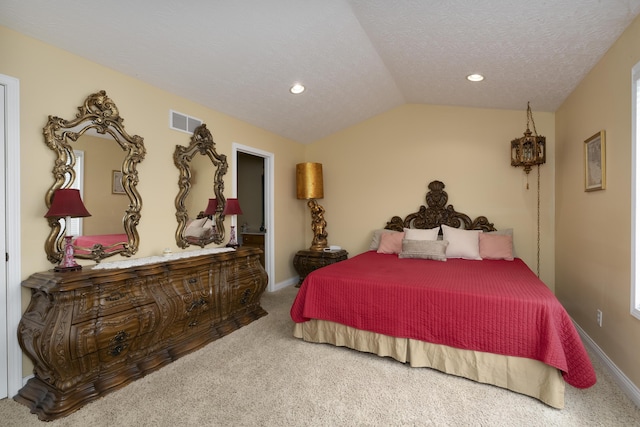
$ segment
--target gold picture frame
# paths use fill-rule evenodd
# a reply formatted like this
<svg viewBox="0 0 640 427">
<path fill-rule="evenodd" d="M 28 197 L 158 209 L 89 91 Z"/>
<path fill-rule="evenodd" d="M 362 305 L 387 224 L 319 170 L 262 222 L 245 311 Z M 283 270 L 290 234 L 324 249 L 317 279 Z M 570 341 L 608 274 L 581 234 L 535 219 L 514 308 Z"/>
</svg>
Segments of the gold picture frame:
<svg viewBox="0 0 640 427">
<path fill-rule="evenodd" d="M 113 174 L 112 181 L 112 194 L 125 194 L 125 192 L 122 181 L 123 175 L 122 171 L 114 170 L 113 169 L 112 176 Z"/>
<path fill-rule="evenodd" d="M 585 164 L 584 171 L 584 179 L 585 191 L 591 191 L 602 190 L 606 188 L 606 159 L 605 155 L 606 151 L 605 130 L 602 130 L 584 141 L 584 160 Z"/>
</svg>

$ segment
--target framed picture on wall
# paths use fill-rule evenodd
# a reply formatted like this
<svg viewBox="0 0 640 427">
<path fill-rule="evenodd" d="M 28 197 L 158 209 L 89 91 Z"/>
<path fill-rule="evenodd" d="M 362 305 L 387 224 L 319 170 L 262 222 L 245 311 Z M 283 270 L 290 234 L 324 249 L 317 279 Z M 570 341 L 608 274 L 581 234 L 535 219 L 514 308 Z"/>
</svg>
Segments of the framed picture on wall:
<svg viewBox="0 0 640 427">
<path fill-rule="evenodd" d="M 115 170 L 113 171 L 112 184 L 112 193 L 115 194 L 125 194 L 125 191 L 123 187 L 122 181 L 123 173 L 120 171 Z"/>
<path fill-rule="evenodd" d="M 605 139 L 605 131 L 602 130 L 584 141 L 585 177 L 585 191 L 605 190 L 606 184 Z"/>
</svg>

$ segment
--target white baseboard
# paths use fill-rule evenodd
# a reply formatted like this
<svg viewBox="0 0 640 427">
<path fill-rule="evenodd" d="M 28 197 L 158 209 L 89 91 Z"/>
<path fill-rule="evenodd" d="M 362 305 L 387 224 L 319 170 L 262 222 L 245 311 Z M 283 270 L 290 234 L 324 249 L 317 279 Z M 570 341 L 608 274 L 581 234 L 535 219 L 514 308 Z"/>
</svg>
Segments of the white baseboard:
<svg viewBox="0 0 640 427">
<path fill-rule="evenodd" d="M 608 372 L 611 374 L 616 383 L 622 390 L 636 405 L 640 407 L 640 390 L 613 362 L 604 352 L 578 324 L 574 322 L 575 327 L 585 343 L 603 363 Z"/>
<path fill-rule="evenodd" d="M 274 292 L 285 288 L 289 286 L 295 285 L 299 282 L 299 277 L 295 277 L 291 278 L 284 281 L 276 284 L 273 286 L 273 290 L 270 292 Z"/>
</svg>

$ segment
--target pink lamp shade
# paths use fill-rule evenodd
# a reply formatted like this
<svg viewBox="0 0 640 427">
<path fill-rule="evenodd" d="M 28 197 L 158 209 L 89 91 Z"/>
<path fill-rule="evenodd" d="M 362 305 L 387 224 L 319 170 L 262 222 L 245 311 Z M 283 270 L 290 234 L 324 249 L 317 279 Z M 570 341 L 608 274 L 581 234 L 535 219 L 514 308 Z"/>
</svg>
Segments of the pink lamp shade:
<svg viewBox="0 0 640 427">
<path fill-rule="evenodd" d="M 241 209 L 237 198 L 230 198 L 226 200 L 226 202 L 225 207 L 223 213 L 225 215 L 240 215 L 243 213 Z"/>
<path fill-rule="evenodd" d="M 215 215 L 217 210 L 218 203 L 217 199 L 213 198 L 215 199 L 209 199 L 208 204 L 204 212 L 204 215 L 207 216 Z"/>
<path fill-rule="evenodd" d="M 79 190 L 75 189 L 59 189 L 54 192 L 52 203 L 49 209 L 45 215 L 45 217 L 56 217 L 60 218 L 65 217 L 87 217 L 92 215 L 87 210 L 82 201 L 80 195 Z"/>
</svg>

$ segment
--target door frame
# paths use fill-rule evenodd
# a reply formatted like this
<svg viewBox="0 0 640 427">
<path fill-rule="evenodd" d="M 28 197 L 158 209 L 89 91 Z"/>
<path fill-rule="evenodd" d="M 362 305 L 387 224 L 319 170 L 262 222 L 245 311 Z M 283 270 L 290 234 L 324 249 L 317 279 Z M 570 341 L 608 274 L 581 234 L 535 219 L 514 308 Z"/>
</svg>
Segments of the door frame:
<svg viewBox="0 0 640 427">
<path fill-rule="evenodd" d="M 267 231 L 265 235 L 265 269 L 269 278 L 268 282 L 267 291 L 271 292 L 275 291 L 275 287 L 274 278 L 275 278 L 274 233 L 275 229 L 274 222 L 274 154 L 269 152 L 234 142 L 232 144 L 232 168 L 234 172 L 232 179 L 232 193 L 234 198 L 237 194 L 237 177 L 238 173 L 237 154 L 239 152 L 263 158 L 264 166 L 265 227 Z M 238 219 L 234 215 L 232 219 L 232 225 Z"/>
<path fill-rule="evenodd" d="M 6 304 L 7 362 L 7 389 L 9 398 L 15 396 L 23 385 L 22 372 L 22 352 L 19 345 L 17 332 L 22 313 L 21 296 L 21 232 L 20 209 L 20 109 L 19 79 L 0 74 L 0 84 L 5 87 L 5 145 L 5 224 L 1 225 L 5 228 L 6 251 L 8 258 L 6 265 L 6 281 L 7 295 Z"/>
</svg>

